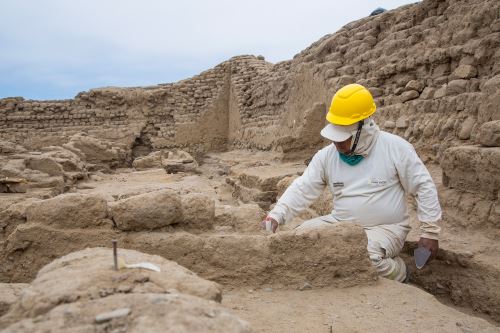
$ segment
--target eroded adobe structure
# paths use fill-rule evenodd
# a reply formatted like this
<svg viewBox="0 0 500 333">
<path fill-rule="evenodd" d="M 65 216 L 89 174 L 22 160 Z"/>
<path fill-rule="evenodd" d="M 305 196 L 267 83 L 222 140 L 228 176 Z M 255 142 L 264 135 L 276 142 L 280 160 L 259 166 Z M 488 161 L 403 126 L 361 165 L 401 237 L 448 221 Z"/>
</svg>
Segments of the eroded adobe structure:
<svg viewBox="0 0 500 333">
<path fill-rule="evenodd" d="M 423 160 L 429 165 L 437 163 L 441 166 L 443 183 L 439 193 L 444 213 L 444 233 L 459 235 L 462 241 L 442 245 L 442 258 L 430 269 L 414 276 L 422 285 L 436 293 L 448 293 L 456 303 L 470 306 L 500 320 L 500 309 L 498 248 L 495 244 L 500 236 L 500 56 L 500 3 L 496 0 L 428 0 L 348 24 L 335 33 L 324 37 L 288 61 L 272 64 L 260 57 L 238 56 L 196 76 L 176 83 L 134 88 L 100 88 L 78 94 L 74 99 L 59 101 L 38 101 L 10 98 L 0 99 L 0 139 L 24 146 L 29 150 L 42 150 L 48 146 L 63 146 L 77 153 L 85 150 L 86 142 L 99 139 L 104 140 L 103 156 L 92 163 L 112 162 L 114 167 L 131 165 L 133 159 L 161 149 L 181 148 L 197 156 L 205 152 L 226 151 L 238 148 L 275 152 L 284 161 L 308 158 L 325 143 L 319 135 L 331 96 L 343 85 L 356 82 L 367 86 L 375 97 L 378 108 L 376 119 L 381 128 L 401 136 L 413 143 Z M 38 268 L 54 258 L 47 257 L 35 267 L 30 266 L 31 259 L 43 251 L 30 243 L 36 236 L 68 243 L 66 251 L 76 251 L 87 245 L 100 246 L 99 240 L 117 237 L 129 247 L 165 256 L 220 282 L 234 277 L 234 266 L 245 271 L 237 257 L 230 265 L 220 259 L 219 247 L 237 253 L 252 246 L 269 249 L 280 244 L 261 236 L 252 235 L 245 239 L 216 235 L 205 237 L 180 233 L 173 235 L 117 234 L 106 202 L 93 203 L 83 198 L 82 205 L 96 210 L 101 219 L 97 221 L 93 215 L 81 231 L 58 235 L 58 230 L 73 227 L 49 220 L 45 223 L 42 216 L 28 213 L 44 203 L 14 208 L 9 212 L 20 227 L 5 226 L 5 258 L 16 258 L 3 267 L 13 267 L 18 259 L 23 270 L 0 271 L 2 281 L 25 282 L 32 278 Z M 269 206 L 269 195 L 276 197 L 277 177 L 266 183 L 249 171 L 239 173 L 239 200 L 247 196 L 264 208 Z M 50 155 L 63 159 L 76 180 L 82 177 L 77 158 L 69 153 L 51 151 Z M 255 278 L 270 264 L 257 260 L 253 272 L 245 283 L 260 283 Z M 39 157 L 31 156 L 26 161 L 33 168 L 43 169 Z M 365 282 L 371 279 L 371 273 L 361 265 L 360 274 Z M 198 251 L 206 252 L 207 266 L 194 254 Z M 24 257 L 21 252 L 31 250 L 32 255 Z M 79 243 L 84 234 L 91 240 Z M 183 250 L 179 244 L 190 247 Z"/>
<path fill-rule="evenodd" d="M 309 156 L 324 143 L 317 134 L 324 124 L 324 114 L 331 96 L 342 85 L 354 82 L 366 85 L 374 95 L 378 106 L 377 119 L 382 128 L 402 136 L 413 143 L 424 160 L 444 163 L 445 185 L 459 192 L 468 192 L 490 209 L 480 216 L 482 223 L 498 230 L 498 196 L 500 184 L 497 171 L 500 159 L 498 148 L 481 148 L 499 146 L 500 94 L 500 4 L 494 0 L 446 1 L 433 0 L 406 6 L 379 16 L 366 18 L 349 24 L 333 34 L 326 36 L 295 56 L 293 60 L 272 64 L 259 57 L 249 56 L 235 57 L 192 78 L 175 83 L 141 88 L 104 88 L 78 94 L 75 99 L 60 101 L 37 101 L 9 98 L 0 100 L 0 138 L 19 143 L 31 148 L 67 142 L 72 134 L 83 132 L 102 138 L 111 139 L 116 145 L 131 150 L 131 157 L 139 156 L 156 149 L 182 147 L 192 151 L 224 150 L 233 147 L 283 151 L 284 157 Z M 445 205 L 457 205 L 447 199 Z"/>
<path fill-rule="evenodd" d="M 366 85 L 377 99 L 379 123 L 389 130 L 407 138 L 432 159 L 438 158 L 447 147 L 465 143 L 477 143 L 480 125 L 498 118 L 498 90 L 500 26 L 497 1 L 434 1 L 404 7 L 378 16 L 366 18 L 349 24 L 334 34 L 326 36 L 295 56 L 293 60 L 272 64 L 258 57 L 250 56 L 235 57 L 194 77 L 176 83 L 140 88 L 103 88 L 81 93 L 71 100 L 55 101 L 35 101 L 11 98 L 1 100 L 0 137 L 34 146 L 46 144 L 74 133 L 84 131 L 100 137 L 110 138 L 131 145 L 145 145 L 152 149 L 179 146 L 201 145 L 207 149 L 224 149 L 228 146 L 291 150 L 318 146 L 316 131 L 323 125 L 323 114 L 333 93 L 344 84 L 356 82 Z"/>
</svg>

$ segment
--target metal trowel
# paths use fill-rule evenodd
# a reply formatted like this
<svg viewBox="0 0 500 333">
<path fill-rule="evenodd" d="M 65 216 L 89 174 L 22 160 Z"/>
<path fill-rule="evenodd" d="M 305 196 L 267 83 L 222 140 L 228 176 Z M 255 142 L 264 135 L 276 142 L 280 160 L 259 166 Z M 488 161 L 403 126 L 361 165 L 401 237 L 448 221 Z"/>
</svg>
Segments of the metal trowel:
<svg viewBox="0 0 500 333">
<path fill-rule="evenodd" d="M 431 251 L 424 247 L 419 247 L 414 250 L 414 254 L 415 262 L 417 268 L 420 269 L 425 265 L 431 255 Z"/>
</svg>

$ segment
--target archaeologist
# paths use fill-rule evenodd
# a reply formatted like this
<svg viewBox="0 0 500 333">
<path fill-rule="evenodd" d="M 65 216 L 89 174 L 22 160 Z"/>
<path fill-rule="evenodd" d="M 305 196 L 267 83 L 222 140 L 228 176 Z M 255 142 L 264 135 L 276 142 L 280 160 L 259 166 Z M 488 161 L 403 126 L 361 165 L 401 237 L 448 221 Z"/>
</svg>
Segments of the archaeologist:
<svg viewBox="0 0 500 333">
<path fill-rule="evenodd" d="M 377 109 L 372 96 L 366 88 L 358 84 L 350 84 L 340 89 L 334 96 L 326 118 L 329 124 L 320 131 L 322 136 L 334 142 L 316 153 L 302 175 L 293 181 L 263 222 L 263 226 L 267 223 L 275 233 L 279 225 L 290 221 L 320 196 L 327 185 L 333 196 L 333 211 L 328 215 L 319 217 L 303 222 L 298 228 L 312 228 L 335 224 L 337 222 L 352 222 L 363 226 L 368 238 L 367 250 L 373 265 L 381 276 L 398 281 L 405 281 L 407 274 L 405 263 L 398 255 L 402 248 L 410 228 L 406 202 L 406 194 L 411 194 L 417 201 L 417 215 L 420 222 L 420 238 L 419 245 L 431 251 L 431 259 L 436 256 L 438 249 L 439 221 L 441 217 L 441 210 L 435 185 L 428 171 L 411 144 L 400 137 L 380 130 L 371 117 Z"/>
</svg>

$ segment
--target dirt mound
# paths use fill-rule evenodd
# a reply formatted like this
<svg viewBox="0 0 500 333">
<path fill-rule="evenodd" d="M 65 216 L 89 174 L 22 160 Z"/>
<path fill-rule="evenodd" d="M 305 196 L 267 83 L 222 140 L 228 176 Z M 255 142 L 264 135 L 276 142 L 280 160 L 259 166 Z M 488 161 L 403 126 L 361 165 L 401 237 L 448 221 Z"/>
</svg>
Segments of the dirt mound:
<svg viewBox="0 0 500 333">
<path fill-rule="evenodd" d="M 253 332 L 249 324 L 230 313 L 217 303 L 182 294 L 146 294 L 114 295 L 104 298 L 84 302 L 80 301 L 55 307 L 46 314 L 35 318 L 23 319 L 7 328 L 2 332 L 17 333 L 42 332 L 70 332 L 94 333 L 115 332 L 120 333 L 145 332 L 158 333 L 162 332 L 183 333 L 193 332 L 214 333 L 220 332 L 239 333 L 249 333 Z"/>
<path fill-rule="evenodd" d="M 28 285 L 30 284 L 16 283 L 11 284 L 7 283 L 0 283 L 0 317 L 4 315 L 9 309 L 11 305 L 15 303 L 21 294 L 23 290 L 30 286 Z"/>
<path fill-rule="evenodd" d="M 106 332 L 111 329 L 117 332 L 140 332 L 146 330 L 153 332 L 161 331 L 184 332 L 200 331 L 205 332 L 251 332 L 249 326 L 214 302 L 221 300 L 221 289 L 217 284 L 200 278 L 190 271 L 172 262 L 158 256 L 152 256 L 129 250 L 119 250 L 119 261 L 128 264 L 147 262 L 156 265 L 162 272 L 133 268 L 123 268 L 118 271 L 113 270 L 112 250 L 107 248 L 93 248 L 73 253 L 56 260 L 42 269 L 30 286 L 23 290 L 17 302 L 13 304 L 8 313 L 0 319 L 0 327 L 7 327 L 5 332 L 27 332 L 48 330 L 59 331 Z"/>
<path fill-rule="evenodd" d="M 13 306 L 7 317 L 37 316 L 45 313 L 59 304 L 98 298 L 121 293 L 167 293 L 171 288 L 183 293 L 190 294 L 212 300 L 221 301 L 221 290 L 217 284 L 199 278 L 195 274 L 173 262 L 164 259 L 158 256 L 153 256 L 130 250 L 120 250 L 119 258 L 129 264 L 144 262 L 150 262 L 156 265 L 161 269 L 162 273 L 145 270 L 134 269 L 114 271 L 112 250 L 107 248 L 92 248 L 72 253 L 54 261 L 40 270 L 36 278 L 23 293 L 18 303 Z"/>
</svg>

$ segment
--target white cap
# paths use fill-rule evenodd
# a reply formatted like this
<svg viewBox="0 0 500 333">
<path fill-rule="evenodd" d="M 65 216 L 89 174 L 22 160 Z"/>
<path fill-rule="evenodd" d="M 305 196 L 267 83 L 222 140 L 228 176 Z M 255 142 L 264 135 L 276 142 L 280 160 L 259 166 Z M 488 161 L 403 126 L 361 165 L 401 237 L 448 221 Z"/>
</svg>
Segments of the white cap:
<svg viewBox="0 0 500 333">
<path fill-rule="evenodd" d="M 346 140 L 350 137 L 353 136 L 353 132 L 356 132 L 358 128 L 358 123 L 353 124 L 345 126 L 341 125 L 335 125 L 330 123 L 321 130 L 320 134 L 327 139 L 336 142 L 342 142 Z"/>
</svg>

